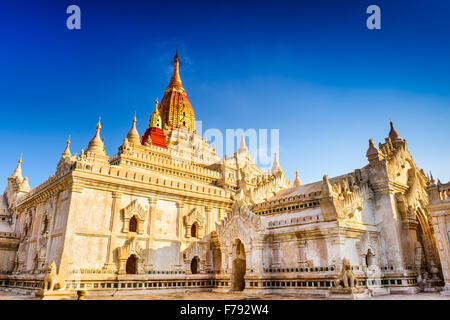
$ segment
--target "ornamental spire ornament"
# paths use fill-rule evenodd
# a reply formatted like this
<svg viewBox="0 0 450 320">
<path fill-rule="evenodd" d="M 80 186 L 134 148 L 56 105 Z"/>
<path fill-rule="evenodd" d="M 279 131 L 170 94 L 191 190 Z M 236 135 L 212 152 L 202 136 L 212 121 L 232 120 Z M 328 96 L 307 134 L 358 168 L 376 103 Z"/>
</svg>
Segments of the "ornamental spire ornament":
<svg viewBox="0 0 450 320">
<path fill-rule="evenodd" d="M 21 154 L 17 165 L 15 170 L 11 176 L 11 178 L 17 177 L 18 178 L 21 180 L 23 179 L 22 172 L 21 164 L 22 162 L 22 154 Z"/>
<path fill-rule="evenodd" d="M 298 170 L 296 170 L 296 178 L 295 178 L 293 186 L 296 187 L 301 186 L 302 184 L 301 180 L 299 178 L 298 174 Z"/>
<path fill-rule="evenodd" d="M 241 136 L 240 145 L 238 151 L 239 152 L 249 151 L 248 150 L 246 145 L 245 138 L 244 134 L 243 132 Z"/>
<path fill-rule="evenodd" d="M 70 140 L 70 134 L 66 143 L 66 147 L 62 155 L 64 157 L 71 157 L 70 146 L 71 141 Z"/>
<path fill-rule="evenodd" d="M 89 152 L 100 155 L 104 155 L 104 146 L 102 141 L 100 137 L 101 123 L 101 116 L 96 127 L 96 133 L 92 140 L 89 143 L 86 152 Z"/>
<path fill-rule="evenodd" d="M 127 135 L 127 138 L 129 142 L 137 145 L 140 144 L 140 137 L 138 132 L 136 128 L 136 111 L 133 120 L 132 128 L 130 130 Z"/>
<path fill-rule="evenodd" d="M 377 148 L 375 147 L 373 139 L 369 139 L 369 147 L 366 153 L 366 156 L 375 155 L 373 154 L 378 155 L 379 152 Z"/>
<path fill-rule="evenodd" d="M 152 114 L 150 118 L 149 124 L 149 128 L 156 127 L 162 129 L 162 124 L 161 117 L 159 113 L 158 106 L 158 99 L 156 99 L 155 104 L 155 109 Z"/>
<path fill-rule="evenodd" d="M 180 77 L 179 70 L 180 59 L 178 53 L 178 46 L 173 60 L 174 66 L 172 77 L 169 83 L 169 87 L 175 87 L 173 86 L 182 87 L 182 82 Z"/>
<path fill-rule="evenodd" d="M 390 128 L 389 137 L 392 142 L 396 141 L 400 141 L 402 140 L 399 134 L 394 127 L 392 120 L 390 120 Z"/>
<path fill-rule="evenodd" d="M 277 154 L 275 151 L 274 156 L 274 160 L 273 165 L 271 170 L 272 174 L 274 174 L 279 171 L 281 171 L 281 168 L 277 159 Z"/>
</svg>

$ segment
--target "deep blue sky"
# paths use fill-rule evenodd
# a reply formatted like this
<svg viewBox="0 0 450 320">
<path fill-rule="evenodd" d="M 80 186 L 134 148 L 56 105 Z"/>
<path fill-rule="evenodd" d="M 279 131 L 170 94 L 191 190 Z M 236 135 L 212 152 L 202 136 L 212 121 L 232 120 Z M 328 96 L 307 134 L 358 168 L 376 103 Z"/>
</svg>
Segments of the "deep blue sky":
<svg viewBox="0 0 450 320">
<path fill-rule="evenodd" d="M 7 177 L 14 171 L 19 155 L 23 151 L 23 170 L 33 188 L 54 173 L 68 135 L 72 135 L 71 153 L 80 152 L 94 135 L 97 119 L 101 116 L 108 155 L 115 153 L 129 129 L 135 109 L 138 117 L 138 130 L 142 134 L 146 128 L 155 97 L 161 98 L 170 78 L 172 57 L 178 43 L 182 61 L 181 76 L 197 118 L 203 121 L 203 128 L 255 128 L 280 129 L 280 163 L 292 181 L 297 168 L 304 183 L 320 180 L 325 172 L 333 177 L 366 165 L 365 155 L 370 137 L 378 144 L 387 136 L 391 117 L 419 166 L 445 181 L 450 179 L 449 161 L 450 77 L 450 1 L 316 1 L 160 1 L 22 1 L 18 0 L 0 3 L 0 103 L 1 107 L 0 134 L 1 149 L 0 190 L 5 188 Z M 71 4 L 80 5 L 82 14 L 81 30 L 67 30 L 66 25 L 66 7 Z M 382 30 L 367 30 L 365 9 L 373 3 L 381 7 Z"/>
</svg>

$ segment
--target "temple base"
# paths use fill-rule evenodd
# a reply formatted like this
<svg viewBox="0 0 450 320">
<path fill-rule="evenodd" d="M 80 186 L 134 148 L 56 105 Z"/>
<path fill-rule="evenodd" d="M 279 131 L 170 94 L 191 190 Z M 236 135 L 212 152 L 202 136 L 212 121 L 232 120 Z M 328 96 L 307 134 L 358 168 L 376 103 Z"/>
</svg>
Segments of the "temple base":
<svg viewBox="0 0 450 320">
<path fill-rule="evenodd" d="M 49 291 L 39 290 L 34 293 L 36 297 L 42 300 L 70 300 L 74 299 L 73 294 L 73 292 L 67 290 L 63 290 Z"/>
<path fill-rule="evenodd" d="M 328 298 L 332 299 L 347 300 L 352 300 L 365 299 L 371 297 L 369 296 L 369 292 L 367 289 L 363 288 L 334 288 L 329 290 L 330 292 Z"/>
</svg>

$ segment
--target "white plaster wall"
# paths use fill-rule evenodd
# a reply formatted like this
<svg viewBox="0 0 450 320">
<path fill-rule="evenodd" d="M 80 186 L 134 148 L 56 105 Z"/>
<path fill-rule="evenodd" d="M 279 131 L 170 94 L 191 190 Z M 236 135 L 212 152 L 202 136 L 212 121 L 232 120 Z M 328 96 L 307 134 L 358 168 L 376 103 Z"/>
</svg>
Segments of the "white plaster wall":
<svg viewBox="0 0 450 320">
<path fill-rule="evenodd" d="M 359 265 L 360 263 L 360 259 L 356 245 L 357 239 L 351 238 L 347 238 L 343 246 L 343 256 L 347 257 L 352 265 Z"/>
<path fill-rule="evenodd" d="M 92 232 L 99 231 L 107 231 L 110 225 L 112 198 L 111 192 L 88 189 L 84 189 L 81 195 L 74 197 L 74 202 L 71 208 L 74 210 L 73 215 L 75 219 L 74 223 L 77 231 L 88 231 Z"/>
<path fill-rule="evenodd" d="M 107 247 L 108 239 L 105 237 L 97 237 L 83 236 L 75 235 L 73 241 L 73 245 L 67 249 L 69 254 L 72 258 L 72 263 L 80 268 L 84 268 L 99 269 L 103 267 L 106 261 L 107 251 Z"/>
<path fill-rule="evenodd" d="M 380 225 L 381 241 L 381 265 L 394 265 L 398 267 L 402 264 L 402 259 L 403 255 L 401 247 L 400 226 L 400 220 L 401 218 L 398 213 L 396 201 L 394 195 L 378 194 L 377 196 L 376 207 L 375 224 Z"/>
<path fill-rule="evenodd" d="M 47 250 L 47 257 L 46 261 L 50 264 L 53 260 L 57 265 L 60 263 L 61 257 L 61 253 L 63 249 L 63 245 L 64 241 L 63 235 L 62 234 L 51 238 L 50 242 L 50 246 Z"/>
<path fill-rule="evenodd" d="M 153 241 L 153 247 L 149 251 L 148 257 L 149 259 L 149 263 L 152 264 L 155 270 L 169 270 L 173 268 L 173 266 L 180 264 L 180 243 L 175 241 Z"/>
<path fill-rule="evenodd" d="M 285 242 L 280 244 L 280 254 L 281 266 L 286 267 L 296 267 L 298 260 L 298 251 L 297 246 L 295 242 Z"/>
<path fill-rule="evenodd" d="M 67 218 L 70 206 L 69 195 L 69 191 L 65 189 L 60 195 L 58 199 L 57 206 L 55 213 L 52 218 L 53 232 L 60 232 L 64 230 L 65 230 L 67 222 Z"/>
<path fill-rule="evenodd" d="M 312 260 L 314 266 L 321 267 L 319 266 L 324 266 L 324 267 L 329 265 L 328 256 L 328 249 L 326 239 L 315 239 L 313 240 L 308 240 L 306 243 L 306 247 L 307 261 Z"/>
<path fill-rule="evenodd" d="M 156 207 L 156 212 L 155 212 L 152 231 L 156 239 L 179 240 L 178 233 L 178 209 L 176 206 L 176 202 L 161 200 L 157 200 Z"/>
</svg>

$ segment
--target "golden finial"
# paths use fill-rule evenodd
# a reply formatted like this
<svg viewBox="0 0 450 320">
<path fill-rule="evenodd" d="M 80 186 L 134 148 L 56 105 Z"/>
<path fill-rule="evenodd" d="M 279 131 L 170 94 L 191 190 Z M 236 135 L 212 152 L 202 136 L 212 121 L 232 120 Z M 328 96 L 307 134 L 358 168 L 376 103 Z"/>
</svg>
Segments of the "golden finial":
<svg viewBox="0 0 450 320">
<path fill-rule="evenodd" d="M 162 127 L 161 123 L 162 123 L 158 108 L 158 98 L 156 98 L 155 103 L 155 109 L 152 114 L 149 121 L 149 128 L 156 127 L 162 129 Z"/>
<path fill-rule="evenodd" d="M 98 123 L 96 127 L 97 130 L 101 129 L 101 117 L 99 117 L 99 119 Z"/>
<path fill-rule="evenodd" d="M 70 151 L 70 147 L 69 147 L 71 142 L 70 139 L 70 138 L 71 137 L 69 133 L 68 139 L 66 143 L 66 147 L 62 155 L 65 156 L 69 156 L 70 158 L 71 154 Z"/>
<path fill-rule="evenodd" d="M 21 170 L 22 157 L 23 153 L 22 152 L 18 161 L 18 163 L 15 170 L 11 176 L 12 177 L 17 177 L 21 179 L 23 179 L 22 176 L 22 168 Z"/>
</svg>

